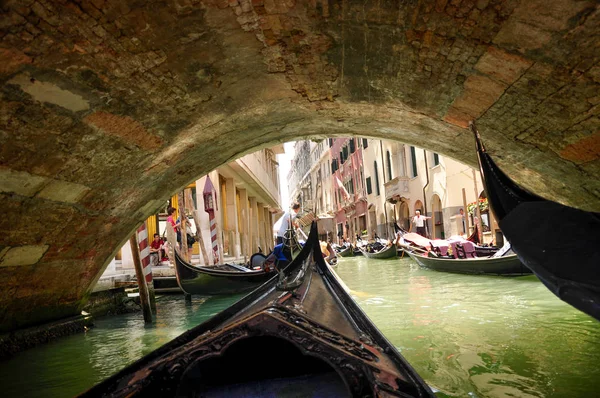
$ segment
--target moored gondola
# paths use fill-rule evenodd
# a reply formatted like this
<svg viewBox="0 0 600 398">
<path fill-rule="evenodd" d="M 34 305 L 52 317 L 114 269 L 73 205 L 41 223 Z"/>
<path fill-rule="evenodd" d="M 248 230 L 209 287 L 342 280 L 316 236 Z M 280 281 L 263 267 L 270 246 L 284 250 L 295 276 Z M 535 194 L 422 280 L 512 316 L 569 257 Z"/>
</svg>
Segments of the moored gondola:
<svg viewBox="0 0 600 398">
<path fill-rule="evenodd" d="M 180 257 L 179 253 L 175 252 L 175 258 L 176 278 L 181 289 L 187 294 L 200 295 L 221 295 L 239 293 L 252 290 L 273 277 L 276 273 L 275 268 L 263 268 L 256 270 L 248 268 L 243 265 L 231 264 L 225 264 L 207 267 L 203 266 L 194 266 L 188 263 Z"/>
<path fill-rule="evenodd" d="M 336 254 L 340 257 L 350 257 L 354 255 L 354 249 L 351 245 L 345 247 Z"/>
<path fill-rule="evenodd" d="M 396 257 L 398 254 L 397 248 L 395 244 L 391 244 L 378 251 L 373 252 L 369 252 L 368 249 L 361 249 L 362 254 L 367 258 L 376 259 L 384 259 Z"/>
<path fill-rule="evenodd" d="M 109 396 L 113 397 L 134 396 L 279 396 L 392 397 L 434 397 L 432 392 L 412 368 L 371 322 L 349 295 L 324 261 L 318 242 L 316 225 L 312 226 L 309 238 L 301 252 L 278 277 L 269 281 L 224 311 L 139 360 L 86 392 L 82 396 Z"/>
<path fill-rule="evenodd" d="M 488 154 L 474 125 L 471 125 L 475 137 L 478 158 L 484 186 L 490 206 L 495 215 L 504 234 L 523 263 L 534 272 L 543 283 L 558 297 L 582 311 L 600 320 L 600 273 L 597 268 L 600 263 L 600 213 L 589 212 L 562 205 L 542 198 L 522 188 L 501 171 Z"/>
<path fill-rule="evenodd" d="M 432 257 L 412 251 L 404 250 L 410 257 L 421 266 L 430 269 L 438 271 L 454 273 L 495 275 L 512 276 L 519 276 L 532 274 L 530 270 L 522 264 L 518 257 L 514 254 L 509 254 L 503 257 L 489 258 L 471 258 L 461 259 L 438 257 Z"/>
</svg>

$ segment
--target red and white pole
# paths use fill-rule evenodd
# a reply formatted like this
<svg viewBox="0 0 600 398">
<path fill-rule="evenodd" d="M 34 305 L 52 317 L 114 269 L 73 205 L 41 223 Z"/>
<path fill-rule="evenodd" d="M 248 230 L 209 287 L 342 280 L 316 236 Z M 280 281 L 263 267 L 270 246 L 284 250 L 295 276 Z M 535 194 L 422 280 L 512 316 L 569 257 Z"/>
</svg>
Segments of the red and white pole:
<svg viewBox="0 0 600 398">
<path fill-rule="evenodd" d="M 210 227 L 211 241 L 214 260 L 214 264 L 218 264 L 220 257 L 218 245 L 217 234 L 217 227 L 216 222 L 215 215 L 214 211 L 210 211 L 209 213 Z"/>
<path fill-rule="evenodd" d="M 218 244 L 217 233 L 217 224 L 215 216 L 215 210 L 218 210 L 217 203 L 217 198 L 216 191 L 209 176 L 207 176 L 205 184 L 203 191 L 204 203 L 204 207 L 205 211 L 209 214 L 210 226 L 211 240 L 212 248 L 214 259 L 214 264 L 218 264 L 220 261 L 220 256 Z"/>
<path fill-rule="evenodd" d="M 153 282 L 152 271 L 150 264 L 150 248 L 148 242 L 148 235 L 145 222 L 137 229 L 137 239 L 139 247 L 140 254 L 140 258 L 142 265 L 146 281 L 149 285 Z"/>
<path fill-rule="evenodd" d="M 152 266 L 150 264 L 150 249 L 148 239 L 148 233 L 145 221 L 136 231 L 141 263 L 144 278 L 147 286 L 149 299 L 153 312 L 156 312 L 155 294 L 153 284 Z"/>
</svg>

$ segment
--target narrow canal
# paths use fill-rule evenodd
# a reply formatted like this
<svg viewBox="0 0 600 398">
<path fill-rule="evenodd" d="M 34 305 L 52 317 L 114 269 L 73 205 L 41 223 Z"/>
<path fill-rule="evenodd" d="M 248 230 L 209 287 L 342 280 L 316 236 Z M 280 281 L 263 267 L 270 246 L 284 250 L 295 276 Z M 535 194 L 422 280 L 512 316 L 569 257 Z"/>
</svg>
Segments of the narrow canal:
<svg viewBox="0 0 600 398">
<path fill-rule="evenodd" d="M 535 277 L 507 278 L 448 274 L 421 269 L 409 259 L 389 260 L 370 260 L 359 257 L 341 260 L 336 271 L 352 291 L 353 296 L 375 323 L 441 397 L 597 397 L 600 386 L 600 323 L 555 298 Z M 241 296 L 208 299 L 194 298 L 192 305 L 186 305 L 182 296 L 172 295 L 159 298 L 157 322 L 152 326 L 144 326 L 141 314 L 131 314 L 103 318 L 96 321 L 96 327 L 83 334 L 72 336 L 25 352 L 8 361 L 0 362 L 0 384 L 4 397 L 62 397 L 75 395 L 213 315 Z"/>
</svg>

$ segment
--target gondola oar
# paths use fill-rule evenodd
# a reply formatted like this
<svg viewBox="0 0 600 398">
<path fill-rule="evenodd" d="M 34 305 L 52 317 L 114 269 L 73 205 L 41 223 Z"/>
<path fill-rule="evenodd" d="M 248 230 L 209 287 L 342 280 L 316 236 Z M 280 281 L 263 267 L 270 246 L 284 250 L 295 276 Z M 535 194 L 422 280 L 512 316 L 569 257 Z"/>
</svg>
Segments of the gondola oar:
<svg viewBox="0 0 600 398">
<path fill-rule="evenodd" d="M 475 125 L 471 122 L 471 127 L 475 137 L 481 174 L 490 207 L 499 221 L 499 225 L 521 261 L 536 274 L 539 278 L 556 296 L 580 310 L 600 320 L 600 213 L 584 211 L 541 198 L 518 185 L 499 169 L 486 151 Z"/>
</svg>

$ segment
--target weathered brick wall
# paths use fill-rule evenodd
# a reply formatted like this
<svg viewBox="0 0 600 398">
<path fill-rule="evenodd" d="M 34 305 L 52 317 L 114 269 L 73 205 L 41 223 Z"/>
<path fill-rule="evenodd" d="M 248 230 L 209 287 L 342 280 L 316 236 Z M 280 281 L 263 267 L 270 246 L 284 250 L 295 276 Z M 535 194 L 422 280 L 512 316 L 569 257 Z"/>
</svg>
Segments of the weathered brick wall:
<svg viewBox="0 0 600 398">
<path fill-rule="evenodd" d="M 4 206 L 0 244 L 0 331 L 77 313 L 107 261 L 145 217 L 157 209 L 170 194 L 202 174 L 254 148 L 304 136 L 346 136 L 350 134 L 394 139 L 429 148 L 473 165 L 475 159 L 467 122 L 476 118 L 486 143 L 502 167 L 521 183 L 544 196 L 582 208 L 600 210 L 600 121 L 599 11 L 595 1 L 440 0 L 436 1 L 212 0 L 112 1 L 23 0 L 1 2 L 0 31 L 0 197 Z"/>
</svg>

